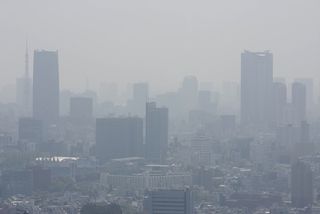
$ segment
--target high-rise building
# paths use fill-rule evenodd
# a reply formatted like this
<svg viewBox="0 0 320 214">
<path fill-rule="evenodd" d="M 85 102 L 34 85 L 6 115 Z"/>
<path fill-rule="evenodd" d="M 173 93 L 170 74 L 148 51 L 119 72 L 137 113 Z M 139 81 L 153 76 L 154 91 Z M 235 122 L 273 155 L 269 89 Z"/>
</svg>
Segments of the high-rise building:
<svg viewBox="0 0 320 214">
<path fill-rule="evenodd" d="M 146 157 L 149 161 L 157 163 L 164 162 L 166 158 L 167 147 L 168 143 L 168 109 L 164 107 L 157 107 L 155 102 L 151 102 L 146 104 Z"/>
<path fill-rule="evenodd" d="M 271 111 L 272 102 L 271 93 L 272 95 L 273 72 L 273 54 L 268 51 L 260 52 L 254 52 L 246 51 L 241 54 L 241 120 L 242 124 L 247 125 L 253 126 L 259 128 L 266 128 L 270 125 L 271 119 L 272 109 Z"/>
<path fill-rule="evenodd" d="M 136 117 L 112 117 L 108 118 L 100 118 L 96 120 L 96 153 L 99 160 L 104 161 L 117 158 L 121 158 L 134 157 L 141 156 L 142 147 L 143 143 L 143 119 Z"/>
<path fill-rule="evenodd" d="M 195 108 L 197 105 L 198 90 L 199 86 L 197 78 L 194 76 L 186 76 L 183 81 L 182 84 L 182 86 L 179 92 L 180 106 L 180 111 L 181 111 L 183 115 L 188 115 L 189 111 L 195 109 Z"/>
<path fill-rule="evenodd" d="M 191 190 L 188 189 L 184 190 L 160 190 L 148 191 L 146 194 L 144 201 L 144 212 L 142 213 L 149 214 L 193 214 L 194 212 L 192 195 Z"/>
<path fill-rule="evenodd" d="M 292 120 L 294 124 L 299 124 L 303 121 L 306 120 L 306 100 L 307 102 L 306 86 L 302 83 L 298 82 L 294 82 L 292 85 Z"/>
<path fill-rule="evenodd" d="M 306 121 L 302 121 L 300 126 L 299 129 L 299 138 L 297 143 L 295 146 L 295 159 L 297 159 L 302 156 L 308 155 L 313 153 L 313 144 L 311 140 L 310 139 L 310 133 L 309 128 L 310 130 L 310 126 Z"/>
<path fill-rule="evenodd" d="M 304 84 L 306 88 L 306 105 L 307 111 L 312 111 L 314 106 L 314 83 L 312 78 L 299 78 L 295 79 L 295 82 L 298 82 Z"/>
<path fill-rule="evenodd" d="M 58 56 L 58 51 L 52 51 L 36 50 L 34 53 L 33 78 L 33 117 L 43 122 L 44 126 L 49 126 L 58 122 L 59 116 L 59 79 Z"/>
<path fill-rule="evenodd" d="M 288 107 L 287 100 L 287 88 L 285 83 L 278 82 L 274 82 L 273 85 L 272 104 L 273 102 L 272 122 L 276 128 L 277 127 L 282 126 L 287 123 L 287 117 L 286 119 L 287 113 L 287 105 Z"/>
<path fill-rule="evenodd" d="M 292 204 L 294 207 L 303 208 L 309 206 L 311 206 L 313 202 L 313 174 L 311 168 L 307 164 L 302 162 L 303 161 L 297 161 L 292 165 L 291 170 L 291 196 Z"/>
</svg>

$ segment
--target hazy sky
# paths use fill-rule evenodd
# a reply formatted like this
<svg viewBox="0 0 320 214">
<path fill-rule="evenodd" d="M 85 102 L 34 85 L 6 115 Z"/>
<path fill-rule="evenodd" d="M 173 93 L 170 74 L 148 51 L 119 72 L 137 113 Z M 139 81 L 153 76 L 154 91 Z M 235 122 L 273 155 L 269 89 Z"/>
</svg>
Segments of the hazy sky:
<svg viewBox="0 0 320 214">
<path fill-rule="evenodd" d="M 31 56 L 33 49 L 59 50 L 61 88 L 84 90 L 87 76 L 92 89 L 97 89 L 100 81 L 124 83 L 138 81 L 149 81 L 154 88 L 159 89 L 174 88 L 184 75 L 193 74 L 203 81 L 213 81 L 218 82 L 225 79 L 238 80 L 240 72 L 240 54 L 243 49 L 256 50 L 270 49 L 274 54 L 274 76 L 295 77 L 311 77 L 320 78 L 320 0 L 156 0 L 0 0 L 0 87 L 6 84 L 15 82 L 15 78 L 24 73 L 24 56 L 26 35 L 28 36 Z"/>
</svg>

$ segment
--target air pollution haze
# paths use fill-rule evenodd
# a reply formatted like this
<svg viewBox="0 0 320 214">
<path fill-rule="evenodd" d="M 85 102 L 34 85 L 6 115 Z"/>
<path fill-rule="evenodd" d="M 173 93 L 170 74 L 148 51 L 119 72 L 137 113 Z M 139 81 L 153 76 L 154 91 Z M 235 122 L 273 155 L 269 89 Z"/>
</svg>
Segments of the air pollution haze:
<svg viewBox="0 0 320 214">
<path fill-rule="evenodd" d="M 0 214 L 253 214 L 320 214 L 320 0 L 314 0 L 197 0 L 26 0 L 0 0 Z"/>
<path fill-rule="evenodd" d="M 75 90 L 83 90 L 86 86 L 86 79 L 89 79 L 90 87 L 97 89 L 100 81 L 111 81 L 124 85 L 129 82 L 142 81 L 149 81 L 156 90 L 174 89 L 183 75 L 196 75 L 202 81 L 239 80 L 239 55 L 244 49 L 253 50 L 271 50 L 275 57 L 274 71 L 276 76 L 291 78 L 305 76 L 319 79 L 320 63 L 320 2 L 316 0 L 283 0 L 257 1 L 253 0 L 213 1 L 206 0 L 200 1 L 181 0 L 169 1 L 128 0 L 112 1 L 96 0 L 92 1 L 80 0 L 58 0 L 54 1 L 44 0 L 2 0 L 0 4 L 1 48 L 0 53 L 1 63 L 0 67 L 1 79 L 7 79 L 0 86 L 15 82 L 16 75 L 23 74 L 25 41 L 28 37 L 30 49 L 59 50 L 60 81 L 62 88 L 71 88 Z"/>
</svg>

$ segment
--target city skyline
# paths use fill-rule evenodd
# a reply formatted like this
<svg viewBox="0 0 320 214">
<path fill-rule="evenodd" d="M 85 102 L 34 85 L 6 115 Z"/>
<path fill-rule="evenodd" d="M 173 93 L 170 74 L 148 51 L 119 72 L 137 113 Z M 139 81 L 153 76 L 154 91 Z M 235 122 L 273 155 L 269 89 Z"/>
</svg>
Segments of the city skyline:
<svg viewBox="0 0 320 214">
<path fill-rule="evenodd" d="M 247 0 L 240 3 L 236 1 L 229 3 L 216 3 L 206 1 L 201 4 L 197 4 L 190 2 L 183 4 L 179 1 L 170 4 L 166 1 L 152 5 L 143 0 L 138 1 L 134 4 L 127 1 L 123 3 L 105 3 L 99 0 L 92 4 L 77 1 L 77 8 L 73 7 L 73 1 L 63 3 L 59 1 L 51 3 L 45 1 L 41 2 L 35 0 L 24 2 L 14 0 L 1 2 L 0 24 L 5 27 L 0 43 L 3 48 L 0 52 L 0 57 L 3 61 L 0 66 L 0 78 L 9 80 L 5 83 L 1 83 L 0 88 L 8 84 L 14 84 L 16 76 L 22 76 L 24 69 L 24 50 L 26 37 L 29 39 L 29 50 L 39 49 L 58 50 L 61 58 L 60 66 L 61 74 L 61 88 L 80 91 L 86 88 L 87 78 L 91 89 L 97 90 L 101 81 L 112 81 L 124 86 L 129 82 L 146 81 L 150 82 L 155 91 L 163 91 L 168 88 L 172 90 L 183 75 L 197 75 L 200 81 L 210 80 L 217 82 L 230 79 L 239 80 L 239 68 L 240 62 L 238 54 L 245 49 L 256 51 L 270 49 L 276 58 L 274 72 L 276 76 L 295 78 L 306 77 L 319 79 L 320 64 L 317 57 L 320 44 L 319 37 L 319 16 L 317 12 L 320 2 L 312 0 L 307 2 L 293 1 L 270 1 L 262 3 Z M 164 83 L 160 83 L 156 80 L 162 77 L 169 79 Z M 16 11 L 13 15 L 7 12 L 16 7 Z M 129 35 L 133 35 L 126 39 L 123 35 Z M 237 31 L 237 40 L 233 37 Z M 145 17 L 153 17 L 150 21 Z M 49 24 L 45 26 L 41 20 Z M 60 10 L 63 16 L 58 16 Z M 69 13 L 75 15 L 69 17 Z M 2 22 L 7 21 L 8 25 Z"/>
<path fill-rule="evenodd" d="M 0 0 L 0 24 L 1 28 L 0 53 L 0 214 L 22 213 L 31 214 L 213 214 L 320 214 L 320 204 L 320 8 L 320 0 L 270 0 L 266 1 L 246 0 L 215 1 L 169 0 L 156 1 L 144 0 L 105 1 L 59 0 Z"/>
</svg>

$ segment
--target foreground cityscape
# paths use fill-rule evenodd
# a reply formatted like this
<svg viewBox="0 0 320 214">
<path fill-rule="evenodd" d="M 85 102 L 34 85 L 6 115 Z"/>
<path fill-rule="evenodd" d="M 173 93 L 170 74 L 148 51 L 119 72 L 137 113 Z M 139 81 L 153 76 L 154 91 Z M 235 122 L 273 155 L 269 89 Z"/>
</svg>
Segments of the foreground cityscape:
<svg viewBox="0 0 320 214">
<path fill-rule="evenodd" d="M 120 100 L 116 82 L 102 83 L 99 92 L 88 89 L 80 93 L 59 89 L 59 55 L 57 51 L 35 50 L 33 54 L 33 77 L 29 71 L 29 52 L 27 47 L 25 57 L 25 74 L 16 81 L 16 103 L 0 103 L 0 214 L 18 213 L 41 214 L 115 213 L 136 214 L 208 214 L 212 213 L 231 214 L 298 214 L 320 213 L 320 103 L 316 93 L 313 79 L 303 78 L 289 82 L 273 73 L 273 55 L 271 51 L 253 52 L 245 50 L 241 54 L 241 82 L 225 82 L 219 90 L 210 82 L 198 82 L 197 76 L 186 76 L 176 90 L 150 96 L 149 90 L 152 86 L 145 82 L 131 84 L 124 102 Z"/>
</svg>

